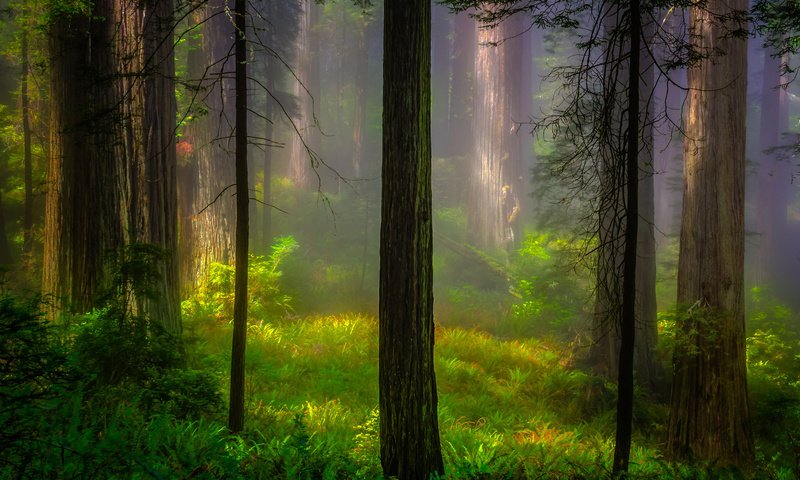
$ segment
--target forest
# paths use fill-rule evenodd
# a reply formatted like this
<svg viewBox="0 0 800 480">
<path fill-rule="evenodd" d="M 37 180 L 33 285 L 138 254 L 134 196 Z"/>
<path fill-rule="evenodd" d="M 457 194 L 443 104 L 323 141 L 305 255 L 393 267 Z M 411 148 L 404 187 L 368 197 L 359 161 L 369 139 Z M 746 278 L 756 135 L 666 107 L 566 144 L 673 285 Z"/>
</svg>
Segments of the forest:
<svg viewBox="0 0 800 480">
<path fill-rule="evenodd" d="M 14 479 L 800 479 L 800 191 L 799 0 L 0 0 L 0 478 Z"/>
</svg>

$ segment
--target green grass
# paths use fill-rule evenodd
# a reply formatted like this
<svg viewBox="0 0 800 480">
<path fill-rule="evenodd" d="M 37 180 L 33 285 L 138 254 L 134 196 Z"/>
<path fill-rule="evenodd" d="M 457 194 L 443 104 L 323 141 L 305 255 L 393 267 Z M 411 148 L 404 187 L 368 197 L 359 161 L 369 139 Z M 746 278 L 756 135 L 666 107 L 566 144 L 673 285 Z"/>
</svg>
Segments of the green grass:
<svg viewBox="0 0 800 480">
<path fill-rule="evenodd" d="M 91 377 L 73 388 L 54 382 L 54 396 L 27 405 L 24 414 L 30 421 L 20 425 L 25 436 L 4 452 L 0 444 L 0 478 L 159 478 L 368 479 L 381 478 L 378 421 L 378 331 L 375 317 L 353 314 L 286 318 L 266 323 L 252 318 L 248 333 L 246 376 L 246 430 L 240 436 L 227 433 L 225 409 L 214 408 L 217 388 L 225 397 L 230 360 L 231 326 L 221 316 L 202 314 L 185 319 L 186 368 L 141 373 L 150 388 L 135 381 L 95 387 Z M 615 386 L 577 367 L 580 350 L 553 338 L 505 340 L 482 331 L 436 325 L 435 362 L 439 399 L 439 425 L 447 479 L 609 479 L 613 447 Z M 666 462 L 659 453 L 668 415 L 667 408 L 638 391 L 630 479 L 698 479 L 739 478 L 735 473 Z M 758 478 L 793 479 L 790 450 L 772 445 L 760 448 Z M 758 345 L 763 364 L 782 344 L 763 334 Z M 776 390 L 774 397 L 754 396 L 770 412 L 783 397 Z M 773 370 L 763 370 L 758 378 L 774 382 Z M 169 395 L 169 402 L 159 404 L 157 390 Z M 148 410 L 148 391 L 156 408 Z"/>
<path fill-rule="evenodd" d="M 554 340 L 500 340 L 480 331 L 437 326 L 435 351 L 441 439 L 448 478 L 603 478 L 609 475 L 613 445 L 615 387 L 575 367 L 573 349 Z M 250 326 L 248 334 L 247 369 L 248 439 L 263 438 L 262 453 L 280 461 L 270 467 L 270 474 L 296 479 L 303 472 L 330 478 L 379 478 L 380 472 L 378 448 L 377 327 L 375 318 L 357 315 L 300 318 Z M 641 401 L 636 413 L 639 426 L 634 438 L 631 472 L 634 478 L 725 478 L 725 474 L 681 465 L 672 465 L 663 460 L 658 448 L 668 414 L 664 406 Z M 207 339 L 197 356 L 214 359 L 217 369 L 227 366 L 230 334 L 228 324 L 203 325 L 203 337 Z"/>
</svg>

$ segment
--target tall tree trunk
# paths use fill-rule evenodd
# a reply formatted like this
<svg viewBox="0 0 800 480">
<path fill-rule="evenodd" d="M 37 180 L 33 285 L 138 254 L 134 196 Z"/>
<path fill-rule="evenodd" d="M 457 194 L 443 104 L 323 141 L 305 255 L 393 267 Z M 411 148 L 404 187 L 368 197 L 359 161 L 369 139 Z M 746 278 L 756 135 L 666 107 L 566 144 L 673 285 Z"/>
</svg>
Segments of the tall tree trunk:
<svg viewBox="0 0 800 480">
<path fill-rule="evenodd" d="M 432 155 L 437 156 L 447 156 L 449 119 L 449 95 L 451 58 L 451 41 L 452 19 L 446 7 L 438 4 L 433 0 L 431 0 L 432 6 L 432 129 Z"/>
<path fill-rule="evenodd" d="M 476 35 L 475 22 L 465 11 L 456 15 L 454 21 L 454 34 L 450 92 L 448 114 L 448 139 L 449 147 L 447 155 L 458 156 L 464 156 L 468 154 L 470 147 L 469 136 L 471 132 L 472 106 L 473 99 L 472 92 L 474 79 L 473 74 L 476 46 Z"/>
<path fill-rule="evenodd" d="M 763 78 L 762 83 L 759 146 L 759 164 L 756 203 L 757 219 L 756 226 L 758 234 L 754 281 L 761 284 L 768 283 L 779 288 L 784 282 L 793 283 L 790 276 L 786 274 L 786 265 L 793 269 L 797 263 L 785 261 L 791 250 L 785 243 L 787 236 L 787 209 L 791 199 L 791 188 L 793 181 L 792 166 L 790 161 L 780 159 L 780 155 L 773 150 L 780 145 L 782 135 L 788 128 L 788 112 L 785 89 L 779 87 L 785 80 L 780 74 L 780 58 L 772 57 L 773 49 L 766 49 L 764 53 Z M 793 296 L 795 288 L 793 284 L 789 289 Z"/>
<path fill-rule="evenodd" d="M 654 391 L 659 391 L 663 378 L 653 357 L 654 348 L 657 341 L 656 298 L 656 267 L 654 225 L 653 114 L 652 95 L 655 81 L 652 58 L 646 48 L 641 48 L 639 58 L 640 71 L 637 82 L 641 146 L 639 146 L 638 218 L 636 284 L 636 337 L 635 358 L 637 381 Z M 610 183 L 603 189 L 610 203 L 601 205 L 600 210 L 597 283 L 592 331 L 593 341 L 591 352 L 593 368 L 611 380 L 619 377 L 619 357 L 621 334 L 618 324 L 622 295 L 623 263 L 621 259 L 624 251 L 622 232 L 626 227 L 621 215 L 628 216 L 624 212 L 626 195 L 624 184 L 613 178 L 603 180 Z M 652 38 L 655 24 L 649 23 L 643 26 L 645 38 Z M 604 167 L 606 171 L 615 172 L 613 165 Z"/>
<path fill-rule="evenodd" d="M 234 46 L 235 54 L 235 110 L 236 182 L 236 253 L 235 276 L 234 323 L 232 346 L 230 400 L 228 428 L 234 433 L 242 430 L 244 425 L 244 393 L 245 357 L 247 322 L 247 298 L 249 231 L 249 205 L 247 159 L 247 91 L 246 8 L 247 0 L 236 0 L 234 17 L 236 34 Z"/>
<path fill-rule="evenodd" d="M 272 148 L 268 145 L 264 148 L 263 167 L 263 212 L 261 229 L 262 233 L 262 246 L 265 252 L 268 252 L 271 244 L 273 235 L 272 228 L 272 194 L 271 190 L 272 168 Z M 274 112 L 273 99 L 267 96 L 267 103 L 265 125 L 265 137 L 268 143 L 273 138 L 275 116 Z M 267 79 L 269 87 L 274 89 L 274 81 Z"/>
<path fill-rule="evenodd" d="M 491 249 L 512 243 L 509 232 L 509 226 L 502 204 L 503 186 L 510 186 L 510 195 L 518 195 L 522 190 L 520 178 L 520 144 L 513 119 L 514 105 L 514 72 L 519 68 L 521 48 L 519 38 L 509 38 L 518 33 L 514 28 L 517 22 L 507 20 L 494 29 L 481 28 L 475 21 L 479 45 L 476 51 L 473 80 L 473 156 L 470 168 L 470 187 L 468 201 L 468 223 L 469 241 L 480 248 Z"/>
<path fill-rule="evenodd" d="M 117 108 L 119 99 L 114 82 L 116 67 L 112 61 L 115 57 L 112 45 L 116 15 L 114 5 L 107 1 L 97 1 L 90 15 L 61 13 L 56 15 L 50 26 L 51 103 L 50 110 L 50 143 L 45 221 L 45 242 L 43 262 L 43 294 L 53 297 L 48 314 L 54 319 L 61 310 L 86 311 L 92 307 L 96 296 L 106 282 L 106 263 L 109 253 L 117 251 L 122 245 L 120 191 L 118 162 L 108 161 L 119 157 L 120 149 Z"/>
<path fill-rule="evenodd" d="M 379 386 L 381 463 L 385 477 L 395 476 L 402 480 L 428 479 L 431 475 L 444 473 L 439 437 L 436 386 L 433 357 L 434 335 L 432 277 L 432 237 L 430 115 L 430 0 L 387 0 L 385 4 L 384 45 L 384 82 L 382 208 L 380 254 L 379 330 Z"/>
<path fill-rule="evenodd" d="M 316 150 L 315 96 L 319 90 L 318 67 L 316 55 L 316 50 L 313 45 L 315 35 L 311 32 L 316 22 L 318 7 L 312 2 L 302 2 L 300 17 L 300 26 L 296 42 L 294 72 L 297 77 L 294 81 L 294 93 L 299 103 L 299 109 L 298 116 L 292 119 L 298 132 L 291 132 L 292 138 L 289 145 L 290 156 L 288 176 L 298 188 L 310 188 L 312 171 L 316 166 L 316 160 L 310 156 L 308 149 Z"/>
<path fill-rule="evenodd" d="M 640 124 L 640 63 L 642 26 L 639 0 L 631 0 L 628 5 L 629 20 L 627 82 L 626 121 L 625 175 L 624 179 L 626 204 L 625 212 L 624 249 L 624 260 L 622 286 L 622 294 L 617 407 L 615 445 L 613 472 L 628 472 L 632 432 L 634 384 L 634 363 L 637 307 L 636 303 L 637 271 L 637 246 L 639 234 L 639 206 Z"/>
<path fill-rule="evenodd" d="M 638 218 L 636 280 L 636 332 L 635 361 L 637 380 L 653 392 L 668 394 L 663 390 L 664 377 L 662 369 L 653 356 L 657 342 L 656 257 L 655 233 L 654 146 L 653 124 L 654 118 L 653 94 L 655 86 L 654 63 L 647 48 L 641 48 L 639 62 L 640 68 L 638 92 L 639 102 L 641 141 L 639 153 Z M 652 22 L 646 22 L 642 27 L 644 39 L 649 42 L 654 38 L 656 25 Z"/>
<path fill-rule="evenodd" d="M 748 5 L 745 0 L 728 1 L 713 0 L 703 7 L 690 10 L 690 30 L 693 34 L 692 40 L 701 51 L 723 51 L 725 55 L 702 60 L 688 72 L 689 92 L 686 126 L 683 212 L 678 273 L 678 303 L 688 309 L 678 319 L 673 364 L 674 368 L 667 450 L 673 458 L 709 461 L 721 466 L 732 465 L 748 470 L 753 466 L 754 452 L 747 395 L 743 290 L 745 137 L 747 41 L 743 38 L 732 37 L 728 32 L 739 25 L 709 21 L 707 11 L 720 15 L 730 14 L 733 9 L 746 12 Z"/>
<path fill-rule="evenodd" d="M 356 60 L 357 64 L 354 83 L 354 91 L 353 132 L 352 136 L 353 144 L 352 164 L 353 168 L 353 175 L 356 179 L 361 178 L 362 172 L 364 153 L 364 139 L 366 127 L 366 120 L 367 100 L 366 92 L 368 79 L 369 65 L 369 52 L 367 48 L 367 33 L 369 21 L 367 14 L 361 16 L 361 27 L 358 32 Z"/>
<path fill-rule="evenodd" d="M 186 286 L 196 286 L 206 280 L 211 263 L 230 263 L 233 259 L 235 200 L 232 189 L 235 184 L 235 173 L 231 151 L 234 85 L 230 73 L 234 64 L 229 52 L 234 33 L 233 25 L 224 11 L 226 4 L 223 0 L 209 0 L 205 7 L 197 10 L 192 16 L 192 23 L 202 26 L 202 47 L 189 52 L 188 64 L 189 77 L 199 91 L 194 101 L 207 109 L 207 115 L 198 114 L 187 126 L 184 132 L 184 138 L 193 148 L 186 160 L 194 165 L 185 170 L 187 174 L 194 172 L 193 185 L 181 187 L 183 191 L 193 193 L 189 211 L 180 212 L 180 216 L 190 228 L 183 233 L 190 237 L 181 243 L 192 247 L 187 251 L 182 250 L 180 254 L 184 276 L 181 280 Z"/>
<path fill-rule="evenodd" d="M 174 81 L 175 71 L 173 40 L 173 0 L 147 0 L 138 4 L 140 18 L 144 18 L 141 43 L 144 61 L 141 84 L 143 102 L 141 119 L 142 127 L 143 154 L 136 173 L 137 179 L 138 207 L 134 210 L 140 214 L 134 221 L 137 242 L 151 244 L 164 250 L 166 257 L 160 260 L 157 266 L 160 276 L 155 287 L 157 292 L 154 298 L 142 299 L 144 312 L 161 323 L 167 331 L 177 336 L 181 334 L 179 276 L 178 272 L 177 189 L 177 166 L 175 142 L 176 106 Z"/>
<path fill-rule="evenodd" d="M 27 256 L 31 254 L 33 246 L 33 225 L 32 160 L 30 114 L 30 105 L 28 87 L 29 59 L 29 37 L 26 25 L 22 30 L 21 49 L 21 98 L 24 156 L 24 210 L 22 226 L 23 232 L 23 255 Z"/>
</svg>

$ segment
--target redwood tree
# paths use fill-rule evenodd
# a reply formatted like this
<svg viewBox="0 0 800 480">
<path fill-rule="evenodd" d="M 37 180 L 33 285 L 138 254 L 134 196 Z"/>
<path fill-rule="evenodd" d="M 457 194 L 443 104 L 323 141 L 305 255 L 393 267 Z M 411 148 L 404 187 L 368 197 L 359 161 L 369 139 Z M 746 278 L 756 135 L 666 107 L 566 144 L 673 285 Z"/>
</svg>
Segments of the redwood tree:
<svg viewBox="0 0 800 480">
<path fill-rule="evenodd" d="M 431 144 L 430 131 L 430 33 L 431 17 L 430 0 L 387 0 L 385 4 L 384 49 L 382 216 L 381 223 L 379 310 L 379 388 L 381 461 L 385 477 L 395 476 L 402 480 L 428 479 L 431 474 L 444 473 L 438 429 L 437 398 L 433 356 L 434 339 L 432 273 Z"/>
<path fill-rule="evenodd" d="M 748 3 L 744 0 L 711 0 L 703 8 L 695 7 L 690 10 L 690 28 L 693 45 L 698 51 L 713 55 L 702 59 L 688 71 L 689 88 L 685 124 L 686 128 L 683 207 L 678 274 L 678 301 L 685 309 L 677 322 L 673 382 L 667 448 L 673 458 L 702 460 L 749 469 L 755 460 L 747 395 L 743 287 L 745 141 L 746 91 L 747 77 L 746 38 L 730 34 L 743 27 L 731 18 L 734 13 L 747 11 Z"/>
</svg>

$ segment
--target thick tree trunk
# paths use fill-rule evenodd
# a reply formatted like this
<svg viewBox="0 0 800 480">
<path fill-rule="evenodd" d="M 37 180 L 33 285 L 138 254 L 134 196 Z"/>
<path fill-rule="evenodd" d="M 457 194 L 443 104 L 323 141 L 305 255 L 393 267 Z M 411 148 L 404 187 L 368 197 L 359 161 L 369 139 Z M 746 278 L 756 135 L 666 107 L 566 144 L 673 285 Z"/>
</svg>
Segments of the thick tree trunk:
<svg viewBox="0 0 800 480">
<path fill-rule="evenodd" d="M 234 17 L 236 32 L 235 49 L 235 105 L 236 189 L 237 193 L 236 206 L 236 252 L 235 275 L 234 324 L 232 344 L 230 401 L 228 428 L 234 433 L 243 430 L 245 407 L 244 389 L 246 336 L 247 329 L 248 293 L 249 205 L 247 159 L 247 101 L 246 0 L 236 0 Z"/>
<path fill-rule="evenodd" d="M 436 386 L 433 357 L 434 335 L 432 277 L 432 232 L 430 122 L 430 0 L 387 0 L 385 4 L 384 45 L 384 84 L 382 207 L 380 261 L 379 326 L 379 385 L 381 461 L 385 477 L 395 476 L 402 480 L 428 479 L 431 474 L 444 472 L 439 437 Z"/>
<path fill-rule="evenodd" d="M 479 248 L 492 249 L 513 244 L 514 240 L 510 236 L 508 220 L 502 206 L 503 186 L 510 186 L 509 196 L 518 196 L 522 191 L 520 176 L 520 144 L 513 117 L 515 94 L 514 81 L 520 62 L 521 47 L 519 38 L 509 38 L 518 33 L 515 28 L 517 22 L 509 20 L 492 29 L 482 28 L 475 22 L 479 45 L 476 49 L 473 80 L 473 148 L 470 169 L 470 187 L 468 201 L 468 240 Z M 496 46 L 490 44 L 503 42 Z"/>
<path fill-rule="evenodd" d="M 105 288 L 107 263 L 127 243 L 155 244 L 174 256 L 176 247 L 175 145 L 173 140 L 175 119 L 172 48 L 172 1 L 135 3 L 129 0 L 98 0 L 94 5 L 90 20 L 79 15 L 57 17 L 51 28 L 51 150 L 45 226 L 46 230 L 43 282 L 44 293 L 55 295 L 54 312 L 64 309 L 85 311 L 94 306 L 95 296 Z M 172 334 L 181 334 L 175 256 L 157 266 L 161 275 L 154 298 L 138 296 L 132 308 L 160 322 Z"/>
<path fill-rule="evenodd" d="M 184 278 L 180 281 L 190 289 L 205 281 L 212 263 L 229 263 L 233 261 L 233 245 L 235 209 L 234 183 L 235 179 L 234 158 L 232 154 L 234 103 L 233 97 L 234 85 L 230 73 L 234 67 L 234 60 L 229 56 L 234 30 L 232 23 L 224 11 L 226 3 L 222 0 L 210 0 L 205 7 L 197 10 L 192 17 L 192 21 L 196 26 L 202 24 L 202 47 L 190 52 L 188 62 L 190 80 L 199 88 L 195 102 L 208 110 L 207 115 L 199 115 L 188 124 L 184 133 L 184 139 L 192 145 L 192 153 L 187 156 L 186 175 L 193 173 L 192 185 L 182 185 L 181 190 L 192 194 L 190 210 L 179 212 L 187 227 L 182 234 L 190 237 L 181 241 L 184 248 L 190 246 L 188 251 L 182 249 L 180 253 Z"/>
<path fill-rule="evenodd" d="M 753 467 L 754 455 L 746 382 L 743 281 L 746 84 L 746 39 L 732 37 L 727 33 L 733 24 L 722 25 L 708 20 L 706 9 L 718 15 L 731 13 L 731 9 L 746 11 L 749 5 L 743 0 L 728 2 L 713 0 L 703 9 L 691 9 L 690 27 L 699 48 L 721 50 L 725 55 L 703 60 L 688 72 L 690 92 L 687 104 L 683 209 L 678 276 L 678 303 L 687 309 L 679 318 L 677 326 L 672 395 L 667 450 L 673 458 L 709 461 L 720 466 L 732 465 L 745 469 Z"/>
<path fill-rule="evenodd" d="M 140 300 L 145 313 L 162 324 L 168 332 L 180 336 L 181 331 L 178 263 L 177 198 L 177 166 L 175 142 L 176 114 L 176 104 L 174 83 L 175 71 L 173 40 L 173 0 L 148 0 L 139 4 L 140 17 L 146 19 L 142 27 L 142 39 L 144 62 L 140 88 L 143 100 L 141 121 L 143 155 L 136 171 L 137 180 L 138 207 L 133 209 L 139 216 L 133 219 L 137 242 L 154 245 L 164 250 L 167 256 L 157 265 L 160 276 L 155 287 L 158 293 L 154 298 Z"/>
<path fill-rule="evenodd" d="M 120 191 L 118 163 L 108 159 L 119 158 L 117 95 L 115 90 L 112 39 L 116 28 L 114 6 L 107 2 L 97 1 L 91 16 L 57 14 L 50 26 L 51 103 L 50 110 L 50 141 L 45 222 L 45 241 L 43 263 L 43 293 L 51 298 L 49 316 L 54 319 L 61 310 L 86 311 L 92 307 L 97 294 L 104 286 L 107 272 L 105 266 L 109 253 L 117 251 L 122 245 Z"/>
</svg>

